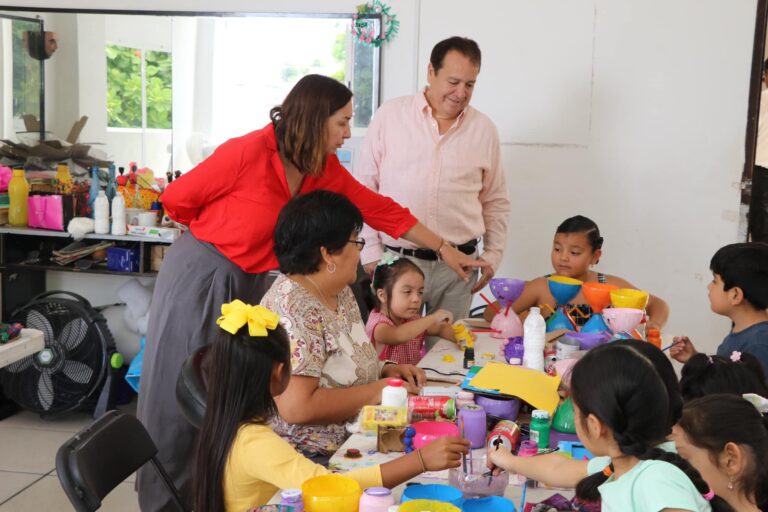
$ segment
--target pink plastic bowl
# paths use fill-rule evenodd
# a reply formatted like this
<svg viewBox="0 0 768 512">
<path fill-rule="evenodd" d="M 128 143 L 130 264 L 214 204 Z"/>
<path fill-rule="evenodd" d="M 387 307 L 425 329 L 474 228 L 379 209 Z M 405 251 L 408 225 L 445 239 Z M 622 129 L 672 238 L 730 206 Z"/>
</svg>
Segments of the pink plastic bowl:
<svg viewBox="0 0 768 512">
<path fill-rule="evenodd" d="M 643 310 L 628 308 L 608 308 L 603 311 L 603 315 L 608 325 L 613 331 L 614 333 L 623 332 L 630 332 L 638 326 L 642 321 L 645 315 Z"/>
<path fill-rule="evenodd" d="M 461 434 L 456 424 L 448 421 L 423 421 L 412 424 L 412 427 L 415 429 L 416 433 L 413 439 L 413 448 L 419 449 L 440 437 L 451 436 L 457 437 Z"/>
</svg>

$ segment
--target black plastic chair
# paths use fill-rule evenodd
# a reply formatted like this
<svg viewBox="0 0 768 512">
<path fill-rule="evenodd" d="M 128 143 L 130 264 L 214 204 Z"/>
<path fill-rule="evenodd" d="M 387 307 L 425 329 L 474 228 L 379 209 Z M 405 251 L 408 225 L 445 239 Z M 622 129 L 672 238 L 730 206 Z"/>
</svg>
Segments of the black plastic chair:
<svg viewBox="0 0 768 512">
<path fill-rule="evenodd" d="M 205 356 L 209 347 L 203 346 L 194 351 L 184 362 L 176 382 L 176 395 L 177 403 L 185 419 L 192 425 L 199 429 L 202 424 L 206 405 L 206 393 L 207 389 L 204 368 Z"/>
<path fill-rule="evenodd" d="M 108 412 L 63 444 L 59 449 L 56 456 L 56 467 L 59 480 L 75 510 L 79 512 L 89 512 L 97 510 L 101 507 L 103 498 L 133 473 L 150 461 L 172 496 L 175 504 L 181 512 L 186 510 L 173 483 L 157 458 L 157 449 L 141 422 L 134 416 L 114 410 Z"/>
<path fill-rule="evenodd" d="M 469 313 L 469 317 L 472 318 L 482 318 L 484 317 L 484 313 L 487 306 L 484 304 L 482 304 L 471 309 Z"/>
</svg>

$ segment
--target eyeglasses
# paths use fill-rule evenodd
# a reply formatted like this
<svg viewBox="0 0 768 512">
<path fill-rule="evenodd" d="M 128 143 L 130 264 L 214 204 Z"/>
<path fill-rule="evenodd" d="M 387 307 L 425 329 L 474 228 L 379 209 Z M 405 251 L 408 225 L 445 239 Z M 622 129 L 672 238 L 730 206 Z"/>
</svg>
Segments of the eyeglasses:
<svg viewBox="0 0 768 512">
<path fill-rule="evenodd" d="M 366 240 L 361 238 L 362 239 L 353 240 L 349 240 L 348 243 L 353 243 L 357 245 L 358 250 L 362 251 L 366 243 Z"/>
</svg>

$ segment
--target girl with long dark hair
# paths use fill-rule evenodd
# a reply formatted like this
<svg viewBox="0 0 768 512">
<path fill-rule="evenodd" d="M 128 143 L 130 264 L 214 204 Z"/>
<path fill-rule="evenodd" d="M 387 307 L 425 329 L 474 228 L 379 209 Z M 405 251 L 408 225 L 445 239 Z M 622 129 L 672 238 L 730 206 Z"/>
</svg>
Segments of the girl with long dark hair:
<svg viewBox="0 0 768 512">
<path fill-rule="evenodd" d="M 300 487 L 306 479 L 329 473 L 328 469 L 307 459 L 273 431 L 269 425 L 277 410 L 274 399 L 286 389 L 291 378 L 290 347 L 287 333 L 279 323 L 278 315 L 261 306 L 249 306 L 240 301 L 224 305 L 218 322 L 222 330 L 206 357 L 208 374 L 206 408 L 197 446 L 194 487 L 194 509 L 207 512 L 240 511 L 265 504 L 278 489 Z M 345 475 L 358 481 L 363 488 L 378 486 L 393 487 L 426 471 L 441 470 L 460 466 L 461 454 L 468 452 L 469 443 L 462 439 L 445 437 L 393 461 L 377 466 L 351 471 Z"/>
</svg>

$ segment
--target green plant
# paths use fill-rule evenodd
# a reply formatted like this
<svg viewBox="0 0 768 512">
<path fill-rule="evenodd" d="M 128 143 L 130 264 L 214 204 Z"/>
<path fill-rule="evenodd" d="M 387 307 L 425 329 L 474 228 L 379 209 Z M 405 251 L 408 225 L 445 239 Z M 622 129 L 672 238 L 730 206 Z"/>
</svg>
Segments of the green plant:
<svg viewBox="0 0 768 512">
<path fill-rule="evenodd" d="M 107 102 L 108 126 L 123 128 L 142 128 L 142 92 L 141 69 L 142 50 L 113 45 L 106 46 L 107 67 Z M 172 128 L 172 60 L 170 52 L 146 51 L 144 55 L 145 62 L 146 128 Z"/>
</svg>

